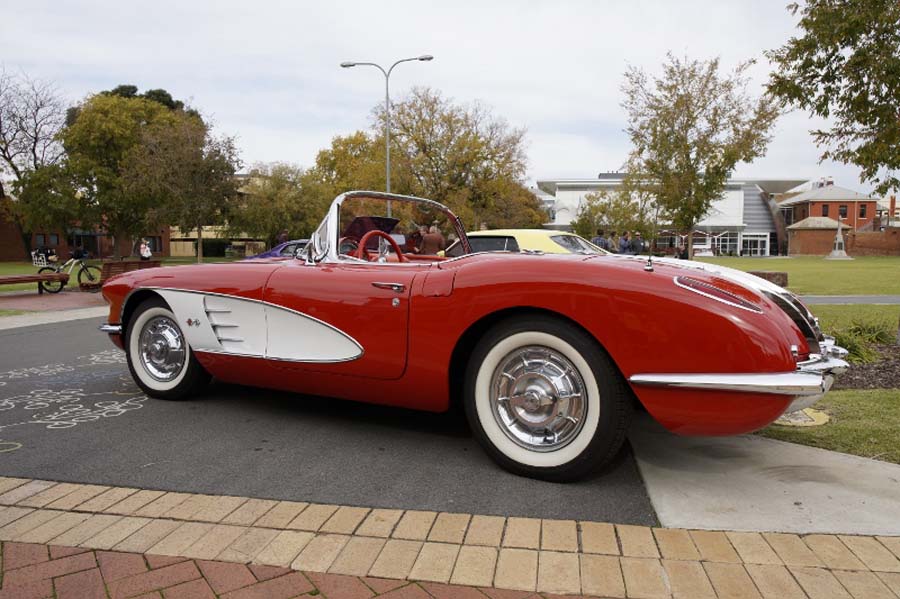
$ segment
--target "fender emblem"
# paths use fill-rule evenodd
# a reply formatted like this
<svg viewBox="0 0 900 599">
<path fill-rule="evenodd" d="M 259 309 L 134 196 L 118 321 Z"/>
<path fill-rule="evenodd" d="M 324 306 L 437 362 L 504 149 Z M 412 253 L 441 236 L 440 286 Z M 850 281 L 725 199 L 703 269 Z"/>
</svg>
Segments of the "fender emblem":
<svg viewBox="0 0 900 599">
<path fill-rule="evenodd" d="M 200 323 L 199 319 L 194 319 L 188 318 L 186 322 L 186 323 L 189 327 L 191 326 L 195 326 L 199 327 Z"/>
</svg>

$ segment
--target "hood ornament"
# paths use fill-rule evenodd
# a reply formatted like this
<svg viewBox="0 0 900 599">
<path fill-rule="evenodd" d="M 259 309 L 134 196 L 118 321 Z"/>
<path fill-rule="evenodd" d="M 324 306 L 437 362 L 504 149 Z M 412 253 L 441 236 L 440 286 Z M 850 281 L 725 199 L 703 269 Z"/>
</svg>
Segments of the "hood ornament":
<svg viewBox="0 0 900 599">
<path fill-rule="evenodd" d="M 652 260 L 652 254 L 648 254 L 647 262 L 644 267 L 644 271 L 649 272 L 653 272 L 654 270 Z"/>
</svg>

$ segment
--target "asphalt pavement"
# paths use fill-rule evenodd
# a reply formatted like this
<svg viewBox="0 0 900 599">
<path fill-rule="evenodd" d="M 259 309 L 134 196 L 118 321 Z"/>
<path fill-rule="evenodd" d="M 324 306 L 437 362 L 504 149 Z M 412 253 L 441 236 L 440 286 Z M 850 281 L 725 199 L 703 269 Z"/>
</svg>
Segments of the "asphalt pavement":
<svg viewBox="0 0 900 599">
<path fill-rule="evenodd" d="M 439 415 L 213 383 L 204 395 L 180 403 L 146 398 L 131 380 L 122 354 L 97 329 L 102 317 L 0 330 L 0 475 L 180 491 L 367 506 L 551 518 L 579 519 L 655 526 L 658 522 L 629 446 L 610 467 L 584 482 L 569 484 L 548 483 L 510 475 L 493 464 L 475 442 L 460 416 Z"/>
</svg>

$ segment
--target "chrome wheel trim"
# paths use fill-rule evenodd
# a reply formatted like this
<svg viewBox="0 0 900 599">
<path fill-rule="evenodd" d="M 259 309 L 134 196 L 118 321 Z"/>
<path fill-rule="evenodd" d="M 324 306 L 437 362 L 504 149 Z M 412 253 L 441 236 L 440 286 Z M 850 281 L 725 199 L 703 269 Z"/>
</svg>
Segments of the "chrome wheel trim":
<svg viewBox="0 0 900 599">
<path fill-rule="evenodd" d="M 164 382 L 169 382 L 176 378 L 185 367 L 187 358 L 186 342 L 179 328 L 172 318 L 165 316 L 154 316 L 147 321 L 141 329 L 138 344 L 139 357 L 141 365 L 148 375 L 157 381 Z"/>
<path fill-rule="evenodd" d="M 493 373 L 490 385 L 490 407 L 496 423 L 506 436 L 517 445 L 530 451 L 549 452 L 561 449 L 578 437 L 584 425 L 588 410 L 587 394 L 584 380 L 572 362 L 559 351 L 545 346 L 530 345 L 517 348 L 502 358 Z"/>
</svg>

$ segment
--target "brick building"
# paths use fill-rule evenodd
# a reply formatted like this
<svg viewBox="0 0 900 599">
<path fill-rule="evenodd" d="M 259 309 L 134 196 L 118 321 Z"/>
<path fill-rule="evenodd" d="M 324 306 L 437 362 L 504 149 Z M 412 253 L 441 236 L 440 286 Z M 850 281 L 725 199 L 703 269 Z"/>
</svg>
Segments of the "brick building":
<svg viewBox="0 0 900 599">
<path fill-rule="evenodd" d="M 853 230 L 872 230 L 878 208 L 878 202 L 876 198 L 834 185 L 830 178 L 814 183 L 813 188 L 807 191 L 789 196 L 778 204 L 787 227 L 811 217 L 825 217 L 835 221 L 839 220 Z M 836 225 L 832 223 L 831 228 L 833 232 Z"/>
</svg>

